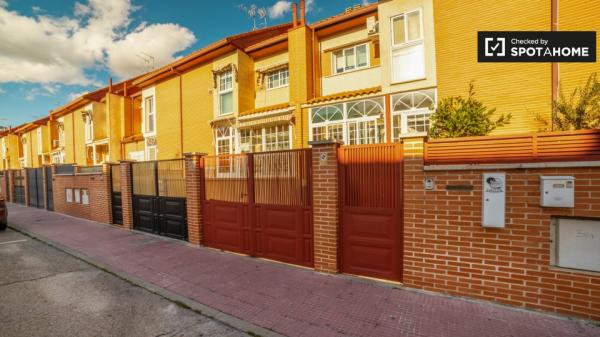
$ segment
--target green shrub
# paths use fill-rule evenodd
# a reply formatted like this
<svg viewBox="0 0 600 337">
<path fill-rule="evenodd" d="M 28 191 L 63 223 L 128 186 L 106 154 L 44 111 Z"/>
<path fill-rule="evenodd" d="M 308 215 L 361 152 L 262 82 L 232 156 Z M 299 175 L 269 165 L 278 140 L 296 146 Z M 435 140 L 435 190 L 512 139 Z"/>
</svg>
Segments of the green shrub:
<svg viewBox="0 0 600 337">
<path fill-rule="evenodd" d="M 562 131 L 588 129 L 596 129 L 600 128 L 600 83 L 597 78 L 597 73 L 592 73 L 583 87 L 576 87 L 568 98 L 560 91 L 558 98 L 553 103 L 553 113 L 552 120 L 555 131 Z"/>
<path fill-rule="evenodd" d="M 433 138 L 451 138 L 471 136 L 485 136 L 498 127 L 508 124 L 512 118 L 511 114 L 501 115 L 494 121 L 491 116 L 496 112 L 496 109 L 488 109 L 482 102 L 475 98 L 474 85 L 471 81 L 469 85 L 468 97 L 456 96 L 447 97 L 440 100 L 436 111 L 432 116 L 430 121 L 431 125 L 429 134 Z"/>
</svg>

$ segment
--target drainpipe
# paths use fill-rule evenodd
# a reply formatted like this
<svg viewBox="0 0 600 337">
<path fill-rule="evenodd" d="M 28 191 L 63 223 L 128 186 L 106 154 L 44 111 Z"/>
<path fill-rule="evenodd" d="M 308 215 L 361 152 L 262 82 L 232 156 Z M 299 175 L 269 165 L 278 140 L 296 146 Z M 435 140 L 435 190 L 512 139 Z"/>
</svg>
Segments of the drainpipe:
<svg viewBox="0 0 600 337">
<path fill-rule="evenodd" d="M 558 96 L 559 78 L 559 64 L 555 62 L 551 64 L 551 74 L 552 96 L 552 100 L 551 123 L 551 130 L 554 131 L 554 103 Z M 551 31 L 558 31 L 558 5 L 559 0 L 551 0 Z"/>
<path fill-rule="evenodd" d="M 181 155 L 182 157 L 184 152 L 183 149 L 183 122 L 182 101 L 182 74 L 173 67 L 171 67 L 171 71 L 172 71 L 178 75 L 179 79 L 179 107 L 180 127 L 180 145 Z"/>
</svg>

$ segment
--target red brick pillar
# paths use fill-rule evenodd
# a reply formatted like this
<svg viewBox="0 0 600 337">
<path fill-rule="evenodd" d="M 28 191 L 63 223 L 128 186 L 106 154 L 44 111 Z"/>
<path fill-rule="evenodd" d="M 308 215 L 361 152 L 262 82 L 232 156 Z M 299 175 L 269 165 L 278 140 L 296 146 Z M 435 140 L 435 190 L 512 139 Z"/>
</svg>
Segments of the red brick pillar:
<svg viewBox="0 0 600 337">
<path fill-rule="evenodd" d="M 133 219 L 132 196 L 132 163 L 129 161 L 120 161 L 121 187 L 122 208 L 123 218 L 123 227 L 127 229 L 133 229 Z"/>
<path fill-rule="evenodd" d="M 4 171 L 1 173 L 3 173 L 0 179 L 0 191 L 2 192 L 1 194 L 5 201 L 8 202 L 9 195 L 8 194 L 7 187 L 8 175 L 8 171 Z"/>
<path fill-rule="evenodd" d="M 200 245 L 203 241 L 203 211 L 202 204 L 204 197 L 205 186 L 204 185 L 204 167 L 202 157 L 207 154 L 202 153 L 185 153 L 185 171 L 186 193 L 187 221 L 189 243 L 193 245 Z"/>
<path fill-rule="evenodd" d="M 91 218 L 96 221 L 109 224 L 112 224 L 112 200 L 110 174 L 110 166 L 107 162 L 102 165 L 102 174 L 97 175 L 90 177 L 90 189 L 89 193 L 91 198 L 93 197 L 90 202 L 91 210 Z"/>
<path fill-rule="evenodd" d="M 15 202 L 14 197 L 15 199 L 14 192 L 14 170 L 10 170 L 8 171 L 9 187 L 8 195 L 9 197 L 9 202 Z"/>
<path fill-rule="evenodd" d="M 314 264 L 315 270 L 330 273 L 336 273 L 339 271 L 338 264 L 338 246 L 339 218 L 338 191 L 338 149 L 341 143 L 331 140 L 326 141 L 310 142 L 312 146 L 312 152 L 313 200 L 314 254 Z"/>
</svg>

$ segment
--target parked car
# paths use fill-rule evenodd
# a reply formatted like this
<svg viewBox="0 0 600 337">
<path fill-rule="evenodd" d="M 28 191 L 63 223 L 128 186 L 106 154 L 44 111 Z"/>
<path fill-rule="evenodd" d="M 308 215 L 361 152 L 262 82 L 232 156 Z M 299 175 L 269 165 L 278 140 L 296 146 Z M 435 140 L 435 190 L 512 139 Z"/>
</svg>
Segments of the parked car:
<svg viewBox="0 0 600 337">
<path fill-rule="evenodd" d="M 7 210 L 6 203 L 4 199 L 5 198 L 0 197 L 0 231 L 2 231 L 6 229 L 7 227 Z"/>
</svg>

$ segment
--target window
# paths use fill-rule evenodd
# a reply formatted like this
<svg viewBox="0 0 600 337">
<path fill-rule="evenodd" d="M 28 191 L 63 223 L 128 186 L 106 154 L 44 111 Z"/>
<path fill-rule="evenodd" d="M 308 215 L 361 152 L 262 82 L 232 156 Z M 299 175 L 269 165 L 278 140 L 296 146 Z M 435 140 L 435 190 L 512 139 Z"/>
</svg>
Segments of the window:
<svg viewBox="0 0 600 337">
<path fill-rule="evenodd" d="M 58 146 L 60 147 L 64 147 L 65 145 L 65 136 L 64 123 L 64 119 L 59 119 L 58 124 Z"/>
<path fill-rule="evenodd" d="M 367 43 L 359 45 L 337 51 L 333 53 L 333 73 L 337 74 L 346 72 L 357 69 L 365 68 L 369 66 L 369 48 Z"/>
<path fill-rule="evenodd" d="M 241 153 L 257 152 L 261 152 L 263 148 L 263 129 L 244 129 L 240 130 L 239 129 L 240 150 Z"/>
<path fill-rule="evenodd" d="M 232 70 L 227 70 L 229 71 L 224 72 L 219 75 L 219 115 L 223 115 L 233 113 L 233 74 Z"/>
<path fill-rule="evenodd" d="M 349 145 L 381 143 L 385 141 L 385 135 L 384 106 L 383 97 L 377 97 L 377 98 L 355 101 L 339 104 L 329 105 L 311 109 L 310 117 L 311 129 L 311 139 L 314 141 L 330 139 L 340 140 Z"/>
<path fill-rule="evenodd" d="M 38 128 L 36 131 L 37 135 L 37 150 L 38 154 L 42 154 L 43 152 L 43 141 L 42 128 Z"/>
<path fill-rule="evenodd" d="M 144 99 L 144 103 L 145 125 L 145 133 L 155 133 L 156 116 L 155 111 L 155 105 L 154 96 L 149 96 Z"/>
<path fill-rule="evenodd" d="M 81 190 L 79 189 L 73 189 L 74 201 L 76 203 L 81 203 Z"/>
<path fill-rule="evenodd" d="M 217 155 L 230 154 L 234 153 L 233 140 L 233 135 L 232 128 L 226 126 L 222 126 L 215 129 L 216 136 L 216 151 Z"/>
<path fill-rule="evenodd" d="M 85 112 L 84 115 L 85 127 L 85 138 L 86 142 L 90 142 L 93 141 L 93 121 L 92 117 L 91 112 Z"/>
<path fill-rule="evenodd" d="M 392 22 L 391 26 L 392 32 L 392 79 L 394 83 L 410 81 L 425 78 L 425 67 L 424 46 L 422 26 L 422 11 L 419 9 L 391 18 Z"/>
<path fill-rule="evenodd" d="M 81 203 L 84 205 L 88 205 L 89 203 L 89 193 L 87 189 L 82 189 L 81 192 Z"/>
<path fill-rule="evenodd" d="M 266 78 L 267 76 L 267 89 L 274 89 L 286 86 L 289 84 L 289 70 L 290 69 L 287 68 L 283 69 L 277 70 L 267 73 Z"/>
<path fill-rule="evenodd" d="M 429 119 L 435 108 L 436 96 L 435 88 L 427 90 L 419 91 L 398 94 L 392 96 L 392 121 L 393 141 L 399 140 L 402 136 L 413 135 L 426 135 L 429 129 Z"/>
<path fill-rule="evenodd" d="M 146 160 L 150 161 L 155 160 L 157 160 L 157 147 L 155 146 L 150 146 L 146 147 Z"/>
<path fill-rule="evenodd" d="M 276 125 L 265 128 L 265 147 L 264 145 L 265 151 L 275 151 L 279 150 L 290 149 L 290 138 L 289 125 Z"/>
<path fill-rule="evenodd" d="M 66 202 L 68 203 L 72 203 L 73 201 L 73 189 L 68 188 L 65 190 Z"/>
</svg>

